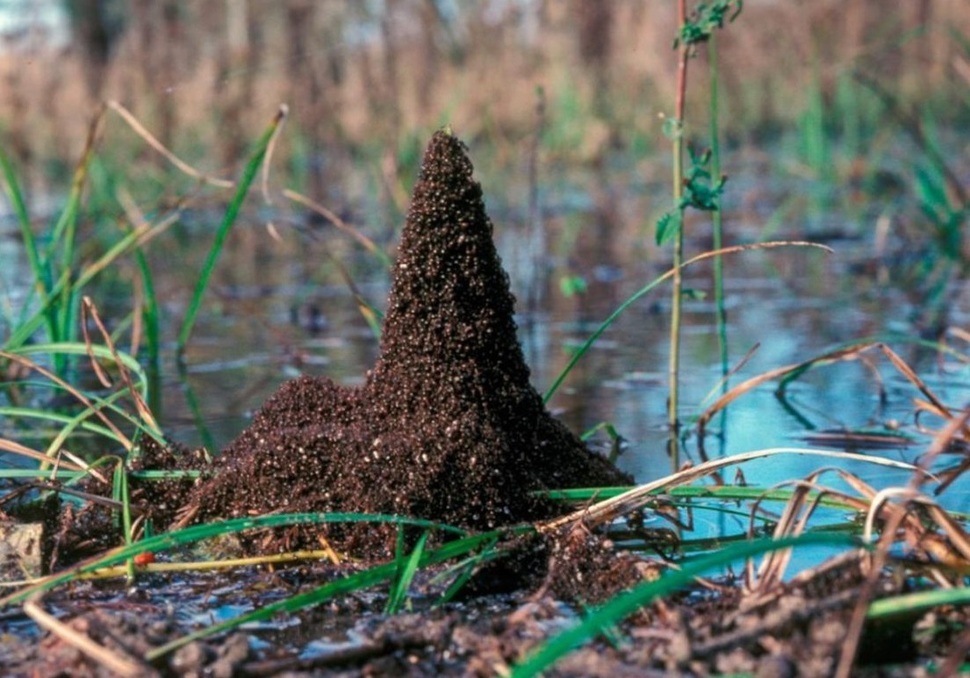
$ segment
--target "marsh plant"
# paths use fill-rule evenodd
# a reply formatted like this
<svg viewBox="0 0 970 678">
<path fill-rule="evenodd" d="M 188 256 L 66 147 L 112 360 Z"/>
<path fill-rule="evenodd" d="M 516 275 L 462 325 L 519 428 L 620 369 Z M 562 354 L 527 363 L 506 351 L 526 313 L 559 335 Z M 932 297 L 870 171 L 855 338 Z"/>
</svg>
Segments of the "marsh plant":
<svg viewBox="0 0 970 678">
<path fill-rule="evenodd" d="M 318 122 L 292 131 L 327 138 L 354 137 L 376 154 L 361 153 L 391 215 L 406 208 L 400 193 L 411 177 L 421 177 L 399 257 L 386 318 L 334 253 L 329 259 L 382 345 L 382 358 L 359 390 L 304 376 L 282 388 L 222 462 L 210 464 L 215 445 L 191 451 L 168 439 L 157 393 L 164 357 L 185 380 L 197 324 L 212 301 L 211 279 L 262 169 L 261 208 L 285 202 L 313 212 L 385 272 L 392 262 L 381 243 L 314 199 L 292 189 L 271 193 L 268 173 L 277 143 L 285 147 L 286 107 L 279 108 L 245 154 L 238 133 L 219 149 L 228 166 L 245 157 L 236 180 L 197 170 L 173 152 L 181 127 L 169 101 L 144 123 L 116 101 L 98 109 L 60 209 L 47 224 L 32 217 L 16 142 L 0 145 L 0 172 L 32 279 L 25 297 L 3 305 L 2 479 L 4 516 L 42 516 L 59 527 L 34 559 L 26 550 L 4 575 L 10 589 L 0 606 L 20 606 L 39 626 L 122 676 L 173 669 L 178 648 L 257 622 L 285 618 L 378 590 L 377 613 L 445 606 L 516 568 L 548 572 L 543 581 L 528 580 L 541 594 L 569 589 L 577 615 L 564 631 L 549 625 L 531 648 L 487 655 L 495 673 L 535 676 L 585 644 L 624 665 L 650 670 L 716 669 L 721 653 L 734 652 L 756 671 L 769 634 L 784 641 L 793 628 L 811 638 L 815 623 L 837 622 L 844 631 L 835 641 L 784 645 L 790 661 L 817 661 L 827 672 L 850 676 L 872 627 L 943 609 L 951 617 L 925 634 L 955 672 L 964 662 L 967 593 L 962 581 L 970 560 L 966 518 L 943 503 L 970 465 L 970 406 L 949 402 L 884 340 L 857 340 L 731 384 L 722 260 L 760 250 L 829 248 L 799 239 L 730 244 L 722 229 L 722 203 L 730 186 L 722 172 L 722 67 L 739 48 L 719 52 L 718 32 L 742 14 L 739 0 L 688 5 L 679 0 L 673 61 L 664 39 L 665 69 L 675 62 L 673 109 L 662 130 L 672 144 L 672 191 L 655 229 L 656 244 L 673 249 L 673 266 L 642 284 L 595 324 L 542 394 L 534 391 L 516 339 L 508 281 L 497 260 L 482 195 L 463 150 L 450 131 L 438 131 L 423 167 L 409 138 L 408 82 L 393 21 L 377 19 L 384 73 L 368 91 L 366 133 L 351 128 L 352 115 L 316 85 L 349 69 L 343 54 L 310 55 L 305 42 L 293 41 L 289 63 L 314 86 L 293 91 Z M 667 281 L 672 285 L 667 421 L 673 469 L 656 480 L 635 485 L 591 453 L 545 409 L 614 322 Z M 892 371 L 895 388 L 913 396 L 915 424 L 907 431 L 839 432 L 839 451 L 802 447 L 770 448 L 680 464 L 680 444 L 689 433 L 703 446 L 710 424 L 739 399 L 771 383 L 782 398 L 792 383 L 846 361 Z M 200 629 L 177 628 L 146 650 L 129 649 L 70 627 L 45 604 L 46 596 L 68 611 L 82 580 L 119 578 L 164 588 L 170 574 L 222 569 L 243 576 L 253 567 L 282 568 L 299 563 L 300 581 L 238 616 Z M 564 148 L 591 137 L 597 121 L 643 118 L 605 105 L 624 78 L 611 79 L 609 44 L 623 32 L 629 6 L 601 3 L 583 16 L 583 35 L 596 85 L 588 103 L 582 86 L 543 98 L 540 125 L 536 126 L 534 89 L 527 93 L 531 149 L 527 200 L 536 226 L 542 174 L 538 156 L 567 158 Z M 966 274 L 966 193 L 952 159 L 941 153 L 930 112 L 915 116 L 877 83 L 868 87 L 922 150 L 915 186 L 935 247 L 928 281 Z M 682 316 L 685 269 L 713 260 L 721 378 L 707 407 L 687 427 L 679 414 Z M 203 262 L 173 313 L 157 296 L 148 251 L 202 196 L 220 206 Z M 105 140 L 121 126 L 192 187 L 157 209 L 140 209 L 121 178 L 103 182 Z M 464 51 L 444 18 L 431 12 L 418 25 L 430 54 L 442 43 L 455 52 L 440 70 L 475 64 L 488 40 L 508 22 L 479 21 Z M 254 51 L 224 52 L 220 72 L 243 69 L 218 98 L 223 123 L 240 131 L 251 112 L 240 106 L 258 86 Z M 832 168 L 821 78 L 801 124 L 811 172 Z M 452 645 L 432 639 L 400 648 L 390 636 L 340 663 L 355 664 L 403 650 L 439 669 L 457 656 Z M 770 487 L 747 484 L 740 469 L 790 456 L 817 463 L 813 470 Z M 958 376 L 967 373 L 966 331 L 944 326 L 939 336 L 904 340 L 934 351 Z M 485 110 L 474 124 L 498 157 L 516 144 L 475 92 L 442 111 Z M 114 318 L 98 307 L 105 275 L 126 261 L 126 309 Z M 685 252 L 685 212 L 711 214 L 713 249 Z M 700 54 L 709 61 L 707 126 L 687 103 Z M 873 444 L 924 447 L 915 462 L 852 451 Z M 502 622 L 535 634 L 536 598 Z M 324 10 L 296 2 L 282 8 L 292 28 Z M 259 503 L 234 490 L 262 473 L 282 474 L 253 492 Z M 792 558 L 820 546 L 837 556 L 815 567 Z M 424 79 L 424 107 L 441 100 L 440 72 Z M 908 474 L 904 484 L 862 478 L 859 468 Z M 857 114 L 850 138 L 863 139 L 866 104 L 842 98 Z M 755 31 L 754 13 L 789 9 L 744 7 L 744 19 L 730 31 Z M 843 11 L 862 20 L 883 9 L 881 3 L 856 3 Z M 361 540 L 329 539 L 334 535 L 380 535 L 382 559 Z M 120 216 L 108 229 L 90 205 L 112 204 Z M 695 530 L 705 521 L 737 525 L 714 538 Z M 98 222 L 100 250 L 87 250 L 82 232 Z M 392 467 L 419 488 L 394 486 L 385 471 Z M 583 279 L 569 278 L 563 292 L 585 294 Z M 522 462 L 540 444 L 539 470 Z M 446 230 L 450 240 L 442 243 L 420 229 Z M 594 143 L 584 161 L 597 163 L 603 147 Z M 277 453 L 285 450 L 297 461 L 281 467 Z M 380 455 L 408 452 L 382 467 Z M 683 599 L 702 601 L 682 615 Z M 90 88 L 111 86 L 92 74 Z M 649 128 L 631 123 L 642 142 Z M 254 18 L 272 10 L 252 5 Z M 143 8 L 142 22 L 160 10 Z M 325 458 L 300 464 L 310 452 Z"/>
</svg>

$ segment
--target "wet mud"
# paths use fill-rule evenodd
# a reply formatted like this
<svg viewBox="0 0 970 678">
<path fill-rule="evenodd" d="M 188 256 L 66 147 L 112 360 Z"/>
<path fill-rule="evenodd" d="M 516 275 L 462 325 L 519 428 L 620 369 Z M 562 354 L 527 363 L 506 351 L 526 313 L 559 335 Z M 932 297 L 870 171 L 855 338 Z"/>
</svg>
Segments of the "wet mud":
<svg viewBox="0 0 970 678">
<path fill-rule="evenodd" d="M 566 603 L 545 589 L 497 594 L 431 607 L 438 592 L 428 571 L 414 583 L 412 611 L 390 616 L 381 613 L 387 596 L 382 592 L 353 595 L 288 616 L 277 624 L 265 624 L 211 639 L 194 641 L 149 663 L 143 656 L 205 623 L 202 611 L 236 606 L 251 607 L 255 599 L 295 594 L 340 574 L 338 567 L 318 563 L 275 573 L 260 571 L 200 576 L 189 585 L 148 579 L 128 590 L 89 582 L 47 596 L 44 603 L 67 619 L 68 624 L 134 667 L 136 676 L 440 676 L 506 676 L 544 642 L 590 613 L 584 605 Z M 683 593 L 652 604 L 560 660 L 543 676 L 675 676 L 748 675 L 768 677 L 832 676 L 842 650 L 863 577 L 858 560 L 843 560 L 839 565 L 785 585 L 767 596 L 754 595 L 729 580 L 697 584 Z M 943 667 L 959 656 L 959 637 L 968 620 L 967 610 L 952 608 L 866 625 L 852 676 L 927 676 L 930 660 Z M 27 644 L 8 634 L 0 638 L 0 664 L 10 676 L 109 676 L 118 674 L 55 635 Z M 897 591 L 901 583 L 888 576 L 880 580 L 879 596 Z M 3 622 L 12 627 L 20 622 L 8 613 Z"/>
</svg>

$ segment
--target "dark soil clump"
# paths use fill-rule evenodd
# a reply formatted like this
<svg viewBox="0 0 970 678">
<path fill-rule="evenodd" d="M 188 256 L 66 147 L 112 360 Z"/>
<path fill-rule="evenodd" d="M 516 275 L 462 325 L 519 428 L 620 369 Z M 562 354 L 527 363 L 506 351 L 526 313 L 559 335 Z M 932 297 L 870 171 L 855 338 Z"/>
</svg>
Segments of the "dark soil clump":
<svg viewBox="0 0 970 678">
<path fill-rule="evenodd" d="M 329 511 L 400 514 L 481 529 L 552 516 L 556 507 L 531 493 L 547 488 L 628 484 L 631 479 L 588 451 L 581 441 L 548 413 L 534 388 L 515 332 L 514 299 L 492 239 L 492 227 L 464 145 L 447 131 L 438 131 L 426 151 L 399 249 L 377 363 L 360 388 L 341 387 L 328 379 L 304 377 L 285 383 L 261 408 L 250 425 L 219 458 L 214 475 L 193 492 L 181 522 L 280 512 Z M 258 550 L 316 544 L 319 536 L 342 539 L 348 546 L 381 550 L 391 546 L 392 532 L 316 526 L 293 528 L 251 548 Z"/>
</svg>

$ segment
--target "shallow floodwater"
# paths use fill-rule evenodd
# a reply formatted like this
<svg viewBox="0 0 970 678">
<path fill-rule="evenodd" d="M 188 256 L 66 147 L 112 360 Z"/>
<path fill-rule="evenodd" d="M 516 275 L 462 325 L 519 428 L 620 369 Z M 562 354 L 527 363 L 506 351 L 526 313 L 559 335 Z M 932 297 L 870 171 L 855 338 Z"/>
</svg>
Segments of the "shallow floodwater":
<svg viewBox="0 0 970 678">
<path fill-rule="evenodd" d="M 344 234 L 301 213 L 272 214 L 273 226 L 256 217 L 239 223 L 227 242 L 186 355 L 187 379 L 180 379 L 171 346 L 220 215 L 199 213 L 156 240 L 149 249 L 163 310 L 163 332 L 167 341 L 163 368 L 161 426 L 173 440 L 222 448 L 247 425 L 250 415 L 280 383 L 302 372 L 328 376 L 343 384 L 359 383 L 376 358 L 378 344 L 334 262 L 345 268 L 366 301 L 383 309 L 389 282 L 388 270 Z M 725 258 L 728 359 L 731 385 L 769 370 L 815 357 L 843 343 L 879 337 L 910 363 L 942 400 L 959 409 L 970 401 L 970 370 L 953 359 L 915 343 L 921 328 L 913 320 L 926 311 L 924 299 L 902 282 L 889 249 L 884 260 L 875 256 L 873 232 L 894 216 L 890 207 L 861 204 L 846 213 L 845 204 L 808 182 L 767 183 L 756 167 L 733 175 L 726 210 L 726 244 L 788 239 L 823 241 L 835 251 L 791 247 L 734 254 Z M 653 246 L 653 222 L 666 206 L 664 181 L 632 183 L 628 172 L 620 178 L 567 173 L 546 179 L 540 196 L 542 236 L 535 237 L 521 188 L 494 200 L 487 176 L 482 181 L 498 247 L 518 300 L 520 337 L 538 389 L 544 392 L 578 347 L 622 301 L 669 268 L 669 249 Z M 629 308 L 581 360 L 549 404 L 577 433 L 610 422 L 625 441 L 617 463 L 643 483 L 671 472 L 666 415 L 670 288 L 667 282 Z M 838 362 L 807 372 L 779 399 L 771 382 L 741 397 L 711 422 L 702 447 L 708 458 L 775 447 L 811 447 L 817 433 L 913 427 L 913 399 L 920 393 L 875 350 L 868 366 L 857 360 Z M 681 416 L 685 429 L 680 463 L 704 459 L 691 421 L 720 393 L 722 375 L 709 260 L 685 271 L 685 286 L 706 296 L 685 300 L 682 348 Z M 742 472 L 747 483 L 765 486 L 802 477 L 833 460 L 784 455 L 745 464 Z M 348 218 L 391 252 L 397 241 L 393 229 L 367 226 L 380 221 L 349 197 Z M 878 487 L 907 482 L 907 472 L 859 463 L 842 465 Z M 970 328 L 970 293 L 953 282 L 948 325 Z M 3 238 L 3 262 L 21 262 L 5 270 L 7 292 L 28 276 L 14 238 Z M 695 219 L 688 224 L 688 257 L 710 248 L 709 222 Z M 925 437 L 912 446 L 862 451 L 894 459 L 913 460 L 926 448 Z M 970 510 L 970 483 L 959 483 L 946 492 L 946 503 L 955 510 Z M 105 317 L 124 312 L 128 301 L 108 297 L 96 299 Z M 564 276 L 581 276 L 588 289 L 568 297 L 559 286 Z M 605 451 L 611 443 L 601 429 L 590 444 Z M 700 525 L 700 536 L 739 529 Z M 734 470 L 727 471 L 725 482 L 735 482 Z M 193 413 L 189 395 L 200 405 Z"/>
<path fill-rule="evenodd" d="M 211 441 L 220 448 L 246 425 L 250 413 L 284 380 L 302 372 L 326 375 L 344 384 L 359 382 L 376 357 L 378 344 L 328 257 L 341 260 L 369 302 L 382 309 L 389 279 L 375 260 L 325 224 L 282 226 L 284 245 L 271 240 L 263 223 L 242 224 L 223 259 L 187 355 L 188 385 L 198 398 Z M 756 177 L 740 179 L 741 203 L 726 215 L 726 244 L 772 239 L 812 239 L 818 233 L 835 252 L 793 247 L 736 254 L 725 259 L 729 362 L 732 369 L 752 350 L 750 358 L 730 378 L 730 385 L 774 368 L 812 358 L 841 344 L 876 337 L 887 341 L 946 403 L 958 408 L 970 401 L 970 373 L 965 365 L 914 344 L 920 330 L 914 320 L 925 310 L 923 298 L 898 284 L 896 270 L 874 258 L 871 232 L 882 214 L 861 208 L 852 214 L 828 213 L 825 218 L 791 212 L 790 221 L 771 234 L 764 228 L 786 189 L 776 186 L 765 198 Z M 543 194 L 543 247 L 537 257 L 525 210 L 486 198 L 498 245 L 518 300 L 520 335 L 537 389 L 543 392 L 569 360 L 570 355 L 623 300 L 669 267 L 669 252 L 652 246 L 652 223 L 661 205 L 649 185 L 609 189 L 565 178 Z M 666 283 L 628 309 L 579 362 L 549 406 L 577 432 L 610 422 L 626 442 L 617 463 L 642 482 L 670 473 L 666 408 L 670 288 Z M 805 438 L 823 432 L 912 429 L 915 388 L 874 350 L 869 367 L 857 361 L 837 362 L 806 373 L 779 399 L 771 382 L 738 399 L 711 423 L 703 446 L 708 458 L 779 446 L 811 447 Z M 719 392 L 722 377 L 709 261 L 687 270 L 685 286 L 706 294 L 706 298 L 685 301 L 682 353 L 681 410 L 686 429 L 681 462 L 703 459 L 690 423 Z M 207 230 L 196 226 L 164 275 L 170 317 L 179 318 L 195 271 L 209 241 Z M 784 456 L 745 464 L 743 471 L 747 483 L 765 485 L 798 478 L 833 461 L 803 456 Z M 191 444 L 202 441 L 187 406 L 183 388 L 170 364 L 165 383 L 163 415 L 167 432 Z M 906 482 L 908 473 L 854 462 L 847 469 L 880 486 Z M 954 327 L 970 327 L 970 294 L 954 286 L 948 321 Z M 925 449 L 925 438 L 912 446 L 862 450 L 866 453 L 910 461 Z M 691 224 L 686 248 L 691 255 L 709 247 L 707 223 Z M 947 502 L 956 510 L 970 509 L 970 485 L 947 491 Z M 558 283 L 566 275 L 582 277 L 588 285 L 584 294 L 566 296 Z M 591 444 L 607 450 L 610 442 L 601 431 Z M 383 238 L 393 248 L 395 235 Z"/>
</svg>

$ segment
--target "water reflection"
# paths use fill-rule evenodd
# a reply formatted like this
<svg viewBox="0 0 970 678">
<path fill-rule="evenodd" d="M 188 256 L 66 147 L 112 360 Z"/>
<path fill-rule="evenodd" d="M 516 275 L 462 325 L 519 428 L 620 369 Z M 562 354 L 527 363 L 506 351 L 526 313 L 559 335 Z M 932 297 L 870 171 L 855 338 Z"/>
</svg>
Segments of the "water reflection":
<svg viewBox="0 0 970 678">
<path fill-rule="evenodd" d="M 226 443 L 247 423 L 247 416 L 280 382 L 301 371 L 328 375 L 341 383 L 357 383 L 376 358 L 377 344 L 346 287 L 328 281 L 323 258 L 310 247 L 257 248 L 252 244 L 265 237 L 254 224 L 249 235 L 225 255 L 208 316 L 201 321 L 189 351 L 189 382 L 202 402 L 217 445 Z M 792 249 L 745 253 L 727 261 L 727 302 L 732 361 L 757 347 L 731 383 L 817 355 L 839 343 L 857 340 L 888 327 L 905 327 L 911 308 L 888 290 L 879 304 L 853 293 L 862 284 L 846 274 L 847 261 L 859 255 L 858 243 L 847 242 L 830 255 Z M 603 421 L 612 423 L 629 444 L 618 463 L 642 481 L 668 474 L 665 419 L 668 290 L 662 288 L 627 311 L 579 363 L 550 404 L 574 430 L 584 431 Z M 880 384 L 872 369 L 857 361 L 835 363 L 812 371 L 790 386 L 783 401 L 775 397 L 772 384 L 760 388 L 730 405 L 724 419 L 715 420 L 704 450 L 712 456 L 779 446 L 805 445 L 799 436 L 811 431 L 878 427 L 891 420 L 911 421 L 913 387 L 875 353 L 871 358 L 886 386 L 886 403 L 880 401 Z M 663 270 L 659 265 L 624 252 L 593 231 L 566 257 L 553 258 L 540 313 L 519 319 L 538 388 L 542 391 L 566 364 L 571 353 L 620 302 Z M 685 303 L 683 418 L 687 423 L 709 404 L 721 376 L 710 298 Z M 748 483 L 770 484 L 802 475 L 820 465 L 816 458 L 786 457 L 744 468 Z M 190 443 L 196 440 L 178 383 L 169 381 L 164 410 L 169 430 Z M 517 291 L 524 262 L 517 258 L 524 230 L 498 228 L 498 244 Z M 941 397 L 958 404 L 970 395 L 968 380 L 942 374 L 934 383 Z M 938 373 L 934 355 L 901 342 L 894 348 L 929 378 Z M 313 330 L 293 323 L 290 310 L 311 298 L 327 321 Z M 553 279 L 563 269 L 590 279 L 586 294 L 565 298 Z M 380 307 L 387 290 L 387 277 L 375 271 L 359 281 L 366 296 Z M 595 221 L 612 218 L 594 206 L 593 211 L 551 219 L 551 229 L 566 228 L 568 219 Z M 709 290 L 709 271 L 699 268 L 686 278 L 689 288 Z M 686 458 L 700 461 L 697 441 L 687 437 Z M 887 472 L 859 467 L 864 478 Z M 603 266 L 618 275 L 597 279 Z M 357 255 L 349 249 L 340 254 L 350 263 Z M 894 450 L 887 454 L 904 457 L 914 453 Z"/>
<path fill-rule="evenodd" d="M 210 237 L 204 219 L 172 237 L 156 240 L 149 251 L 160 297 L 165 300 L 163 325 L 169 344 L 165 353 L 162 426 L 172 437 L 193 446 L 203 440 L 187 405 L 186 388 L 195 396 L 213 445 L 222 448 L 248 423 L 249 416 L 281 382 L 299 373 L 324 374 L 343 384 L 359 383 L 376 358 L 378 343 L 335 267 L 336 260 L 352 274 L 361 294 L 382 309 L 389 285 L 386 269 L 340 233 L 280 225 L 281 240 L 271 239 L 262 222 L 241 223 L 229 239 L 188 350 L 185 383 L 178 378 L 171 347 Z M 834 241 L 835 254 L 793 249 L 748 252 L 726 259 L 726 301 L 731 362 L 756 349 L 730 381 L 734 384 L 759 373 L 821 354 L 836 345 L 893 330 L 913 336 L 909 320 L 914 306 L 902 291 L 877 285 L 872 275 L 853 273 L 855 263 L 868 259 L 863 240 Z M 542 392 L 565 366 L 571 354 L 625 298 L 667 269 L 667 253 L 651 247 L 647 216 L 654 210 L 650 190 L 630 191 L 624 199 L 603 179 L 595 179 L 579 200 L 571 193 L 547 189 L 544 217 L 549 249 L 542 263 L 539 312 L 520 317 L 521 334 L 537 388 Z M 549 405 L 578 433 L 604 422 L 611 423 L 627 443 L 618 464 L 642 482 L 669 474 L 665 407 L 669 288 L 662 286 L 623 314 L 578 364 Z M 713 457 L 778 446 L 803 446 L 806 432 L 880 427 L 893 420 L 911 424 L 915 388 L 874 352 L 871 368 L 858 361 L 839 362 L 811 371 L 790 386 L 784 399 L 777 398 L 770 383 L 733 402 L 709 427 L 703 451 Z M 721 372 L 711 296 L 710 262 L 688 270 L 684 285 L 708 295 L 684 304 L 682 419 L 688 425 L 684 451 L 687 461 L 701 461 L 701 449 L 688 424 L 716 398 Z M 891 344 L 947 402 L 959 407 L 970 400 L 969 369 L 903 340 Z M 510 206 L 490 202 L 498 246 L 520 300 L 535 263 L 527 254 L 527 221 Z M 747 482 L 764 486 L 804 475 L 821 465 L 815 458 L 788 456 L 745 465 Z M 6 299 L 23 299 L 26 273 L 16 267 L 24 259 L 14 238 L 0 238 Z M 847 468 L 874 482 L 905 482 L 905 473 L 850 463 Z M 958 290 L 950 312 L 953 325 L 970 327 L 970 297 Z M 589 284 L 582 295 L 564 296 L 557 282 L 562 275 L 581 275 Z M 968 488 L 952 487 L 945 497 L 954 509 L 970 508 Z M 921 446 L 874 451 L 891 458 L 912 459 Z M 728 215 L 727 224 L 744 223 L 744 214 Z M 687 245 L 698 253 L 705 245 L 702 238 Z M 592 444 L 609 442 L 599 433 Z"/>
</svg>

